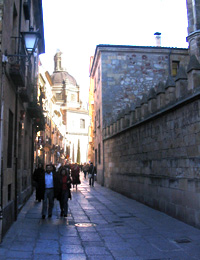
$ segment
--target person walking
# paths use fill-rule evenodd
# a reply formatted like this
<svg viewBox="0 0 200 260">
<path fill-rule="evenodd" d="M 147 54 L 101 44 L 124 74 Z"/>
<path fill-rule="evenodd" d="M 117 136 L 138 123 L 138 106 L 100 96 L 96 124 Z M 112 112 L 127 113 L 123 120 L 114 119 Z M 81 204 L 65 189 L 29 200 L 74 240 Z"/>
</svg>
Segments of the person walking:
<svg viewBox="0 0 200 260">
<path fill-rule="evenodd" d="M 76 188 L 77 191 L 77 185 L 81 183 L 80 180 L 80 169 L 78 165 L 77 164 L 76 162 L 71 168 L 71 173 L 72 179 L 73 189 L 75 184 Z"/>
<path fill-rule="evenodd" d="M 60 186 L 60 190 L 58 199 L 60 203 L 60 207 L 61 211 L 60 216 L 63 217 L 61 216 L 67 217 L 68 209 L 68 201 L 69 197 L 71 200 L 71 192 L 70 190 L 72 181 L 70 177 L 70 172 L 68 168 L 64 167 L 63 166 L 60 170 L 60 183 L 59 181 Z"/>
<path fill-rule="evenodd" d="M 89 184 L 90 186 L 94 186 L 94 180 L 96 172 L 96 168 L 91 161 L 88 174 L 89 180 Z"/>
<path fill-rule="evenodd" d="M 45 170 L 44 169 L 42 164 L 40 163 L 39 163 L 37 168 L 35 170 L 33 174 L 33 181 L 35 186 L 36 192 L 36 199 L 39 203 L 40 201 L 41 203 L 42 195 L 39 189 L 39 181 L 41 177 L 44 173 Z"/>
<path fill-rule="evenodd" d="M 45 219 L 47 212 L 47 208 L 48 210 L 48 218 L 51 218 L 52 216 L 52 212 L 54 205 L 54 199 L 57 195 L 58 191 L 58 179 L 55 171 L 53 171 L 53 169 L 51 165 L 46 165 L 46 171 L 44 171 L 43 175 L 42 173 L 39 179 L 39 190 L 41 194 L 41 198 L 43 199 L 42 212 L 42 219 Z"/>
<path fill-rule="evenodd" d="M 86 176 L 87 174 L 88 168 L 86 164 L 87 163 L 84 163 L 83 168 L 84 177 L 86 180 Z"/>
<path fill-rule="evenodd" d="M 68 169 L 69 169 L 69 174 L 71 169 L 69 162 L 68 161 L 66 162 L 65 163 L 64 167 Z"/>
</svg>

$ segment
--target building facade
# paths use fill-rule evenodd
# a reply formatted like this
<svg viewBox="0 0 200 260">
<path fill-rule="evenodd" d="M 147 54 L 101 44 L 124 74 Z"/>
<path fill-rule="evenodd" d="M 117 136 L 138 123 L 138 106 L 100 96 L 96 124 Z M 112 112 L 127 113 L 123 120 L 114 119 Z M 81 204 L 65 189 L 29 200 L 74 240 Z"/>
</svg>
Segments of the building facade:
<svg viewBox="0 0 200 260">
<path fill-rule="evenodd" d="M 64 164 L 66 157 L 66 124 L 64 120 L 64 116 L 62 112 L 62 107 L 55 103 L 57 102 L 56 98 L 53 94 L 52 89 L 52 81 L 49 72 L 45 70 L 45 69 L 40 62 L 39 71 L 39 87 L 38 91 L 40 98 L 42 106 L 45 122 L 45 127 L 43 131 L 38 131 L 35 141 L 34 158 L 34 163 L 36 168 L 39 163 L 43 163 L 44 167 L 51 162 L 55 165 Z"/>
<path fill-rule="evenodd" d="M 66 70 L 62 68 L 62 54 L 59 50 L 54 57 L 54 71 L 51 76 L 52 80 L 52 92 L 56 99 L 56 105 L 60 106 L 63 117 L 63 120 L 66 127 L 65 130 L 66 130 L 65 135 L 67 141 L 66 148 L 67 157 L 71 162 L 75 162 L 82 163 L 87 162 L 88 150 L 88 142 L 89 120 L 88 109 L 82 103 L 80 99 L 80 88 L 76 81 L 74 77 L 69 74 Z"/>
<path fill-rule="evenodd" d="M 88 161 L 95 162 L 94 145 L 94 81 L 92 77 L 90 77 L 89 95 L 89 115 L 90 119 L 89 134 L 89 138 L 88 155 Z M 90 67 L 89 71 L 90 73 L 91 69 L 93 61 L 93 57 L 91 57 L 90 60 Z"/>
<path fill-rule="evenodd" d="M 1 223 L 0 238 L 4 235 L 14 220 L 16 220 L 19 211 L 21 207 L 30 195 L 32 191 L 32 176 L 34 152 L 34 141 L 37 131 L 44 128 L 44 120 L 37 91 L 38 87 L 38 55 L 45 52 L 43 26 L 42 0 L 35 1 L 31 0 L 26 1 L 18 0 L 0 0 L 0 23 L 1 31 L 0 33 L 1 45 L 0 82 L 0 110 L 1 114 L 0 135 L 0 153 L 1 157 L 0 174 L 0 203 Z M 39 37 L 33 48 L 29 49 L 25 44 L 24 37 L 26 33 Z"/>
<path fill-rule="evenodd" d="M 90 75 L 94 81 L 94 142 L 95 160 L 98 170 L 98 181 L 103 184 L 104 182 L 104 160 L 103 156 L 104 152 L 103 141 L 103 129 L 106 125 L 111 123 L 115 118 L 119 117 L 124 110 L 130 111 L 137 103 L 137 99 L 142 97 L 143 93 L 147 93 L 152 88 L 158 86 L 159 82 L 167 80 L 168 75 L 176 76 L 178 68 L 182 66 L 186 68 L 188 61 L 188 50 L 175 48 L 151 47 L 103 45 L 98 45 L 96 49 Z"/>
</svg>

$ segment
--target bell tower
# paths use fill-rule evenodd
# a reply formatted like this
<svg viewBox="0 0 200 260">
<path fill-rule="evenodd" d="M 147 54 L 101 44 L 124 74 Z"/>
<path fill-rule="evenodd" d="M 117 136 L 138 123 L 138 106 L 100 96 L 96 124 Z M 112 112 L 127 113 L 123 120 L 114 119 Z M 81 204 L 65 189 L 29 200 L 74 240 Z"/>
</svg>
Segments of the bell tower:
<svg viewBox="0 0 200 260">
<path fill-rule="evenodd" d="M 189 44 L 189 49 L 190 55 L 196 55 L 197 59 L 198 58 L 200 57 L 200 0 L 187 0 L 187 7 L 188 25 L 188 35 L 187 40 Z"/>
<path fill-rule="evenodd" d="M 62 64 L 62 59 L 61 55 L 62 57 L 62 52 L 59 50 L 58 49 L 54 57 L 54 72 L 56 72 L 63 71 Z"/>
</svg>

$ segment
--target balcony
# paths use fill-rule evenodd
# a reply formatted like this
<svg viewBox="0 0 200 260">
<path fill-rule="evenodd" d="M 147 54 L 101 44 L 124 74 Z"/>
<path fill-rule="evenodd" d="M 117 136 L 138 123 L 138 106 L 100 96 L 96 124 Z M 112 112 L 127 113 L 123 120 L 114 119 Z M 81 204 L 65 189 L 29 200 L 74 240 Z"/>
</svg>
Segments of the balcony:
<svg viewBox="0 0 200 260">
<path fill-rule="evenodd" d="M 30 102 L 27 108 L 28 113 L 30 116 L 30 117 L 34 119 L 35 118 L 40 117 L 40 116 L 42 113 L 42 108 L 35 102 Z"/>
<path fill-rule="evenodd" d="M 36 132 L 40 131 L 44 131 L 45 129 L 45 121 L 44 116 L 41 112 L 41 116 L 34 119 L 34 124 Z"/>
<path fill-rule="evenodd" d="M 30 102 L 28 108 L 27 106 L 27 111 L 30 117 L 34 120 L 34 124 L 36 127 L 36 131 L 43 131 L 45 128 L 45 119 L 43 114 L 42 107 L 38 105 L 38 104 L 34 102 Z"/>
<path fill-rule="evenodd" d="M 9 73 L 10 76 L 12 80 L 16 87 L 17 86 L 24 87 L 25 85 L 25 62 L 23 65 L 23 62 L 18 63 L 10 64 Z"/>
<path fill-rule="evenodd" d="M 23 88 L 19 88 L 19 94 L 22 101 L 23 102 L 29 102 L 30 101 L 31 91 L 31 87 L 29 86 L 27 86 Z"/>
</svg>

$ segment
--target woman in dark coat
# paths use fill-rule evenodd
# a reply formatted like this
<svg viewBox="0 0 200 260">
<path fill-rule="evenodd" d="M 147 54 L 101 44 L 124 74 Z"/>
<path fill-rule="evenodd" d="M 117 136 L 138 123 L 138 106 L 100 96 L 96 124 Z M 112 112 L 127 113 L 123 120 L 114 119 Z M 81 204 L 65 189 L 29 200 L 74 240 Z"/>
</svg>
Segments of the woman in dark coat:
<svg viewBox="0 0 200 260">
<path fill-rule="evenodd" d="M 71 173 L 72 179 L 73 189 L 75 184 L 76 186 L 76 190 L 77 188 L 77 184 L 78 184 L 82 183 L 80 181 L 80 176 L 79 172 L 80 174 L 80 169 L 78 165 L 77 164 L 76 162 L 71 168 Z"/>
<path fill-rule="evenodd" d="M 62 216 L 67 217 L 68 209 L 68 201 L 69 197 L 71 200 L 71 190 L 70 192 L 71 184 L 72 181 L 71 181 L 69 169 L 65 168 L 67 167 L 62 167 L 60 170 L 60 190 L 58 199 L 60 203 L 61 214 L 59 215 Z"/>
</svg>

